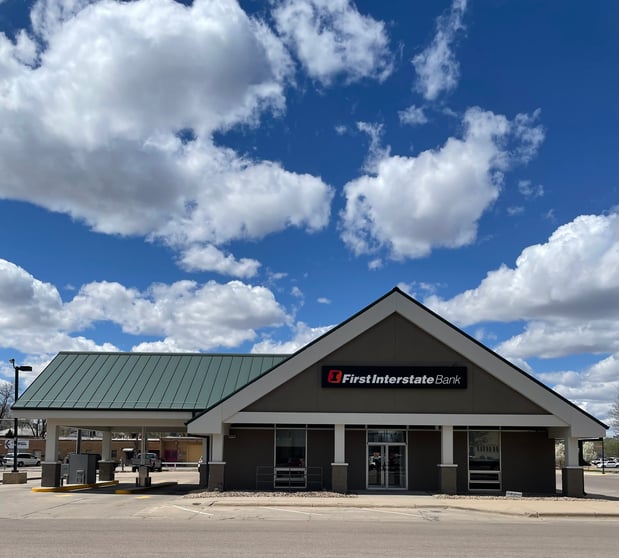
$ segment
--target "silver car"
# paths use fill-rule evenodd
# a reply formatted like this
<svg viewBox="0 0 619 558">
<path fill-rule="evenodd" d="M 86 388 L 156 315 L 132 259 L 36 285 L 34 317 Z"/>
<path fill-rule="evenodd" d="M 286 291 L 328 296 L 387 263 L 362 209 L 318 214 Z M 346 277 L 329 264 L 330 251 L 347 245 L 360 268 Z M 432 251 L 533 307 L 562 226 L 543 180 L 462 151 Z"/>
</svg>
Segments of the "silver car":
<svg viewBox="0 0 619 558">
<path fill-rule="evenodd" d="M 611 459 L 607 459 L 603 461 L 601 461 L 595 464 L 596 467 L 600 468 L 604 467 L 605 468 L 618 468 L 619 466 L 619 462 L 612 458 Z"/>
<path fill-rule="evenodd" d="M 21 452 L 17 454 L 17 467 L 30 466 L 35 466 L 40 465 L 41 461 L 36 455 L 28 453 L 21 453 Z M 14 462 L 14 454 L 7 454 L 4 458 L 5 465 L 13 466 Z"/>
</svg>

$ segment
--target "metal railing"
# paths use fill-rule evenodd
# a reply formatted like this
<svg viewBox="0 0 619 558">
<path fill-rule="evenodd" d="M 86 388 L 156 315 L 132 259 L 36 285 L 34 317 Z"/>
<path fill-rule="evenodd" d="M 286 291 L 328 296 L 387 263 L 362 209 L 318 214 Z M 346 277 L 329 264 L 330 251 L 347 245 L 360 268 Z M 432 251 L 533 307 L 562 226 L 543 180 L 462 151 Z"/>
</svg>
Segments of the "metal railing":
<svg viewBox="0 0 619 558">
<path fill-rule="evenodd" d="M 199 465 L 199 462 L 162 462 L 162 467 L 171 470 L 175 470 L 178 468 L 184 468 L 184 469 L 192 467 L 197 469 Z"/>
<path fill-rule="evenodd" d="M 323 484 L 322 467 L 288 467 L 256 466 L 256 490 L 291 489 L 305 489 L 322 490 Z"/>
<path fill-rule="evenodd" d="M 482 490 L 501 491 L 501 471 L 493 470 L 469 470 L 469 491 Z"/>
</svg>

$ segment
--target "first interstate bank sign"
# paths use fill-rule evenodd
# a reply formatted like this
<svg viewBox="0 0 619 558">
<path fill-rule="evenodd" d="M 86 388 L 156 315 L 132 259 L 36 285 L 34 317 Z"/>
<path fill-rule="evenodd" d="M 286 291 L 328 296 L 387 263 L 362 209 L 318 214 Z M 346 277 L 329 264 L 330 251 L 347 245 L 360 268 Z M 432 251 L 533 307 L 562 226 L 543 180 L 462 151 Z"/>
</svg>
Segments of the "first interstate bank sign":
<svg viewBox="0 0 619 558">
<path fill-rule="evenodd" d="M 322 387 L 329 388 L 405 388 L 422 389 L 426 388 L 441 389 L 465 389 L 467 385 L 467 368 L 450 366 L 334 366 L 322 366 Z"/>
</svg>

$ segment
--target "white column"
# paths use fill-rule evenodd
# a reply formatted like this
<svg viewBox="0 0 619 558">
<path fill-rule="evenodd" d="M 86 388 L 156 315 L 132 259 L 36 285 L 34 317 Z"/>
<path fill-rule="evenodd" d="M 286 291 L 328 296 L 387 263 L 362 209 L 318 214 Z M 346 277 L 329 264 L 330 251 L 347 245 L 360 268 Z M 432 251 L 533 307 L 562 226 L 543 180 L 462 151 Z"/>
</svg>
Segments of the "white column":
<svg viewBox="0 0 619 558">
<path fill-rule="evenodd" d="M 223 462 L 223 456 L 224 434 L 211 434 L 211 449 L 210 462 L 221 463 Z"/>
<path fill-rule="evenodd" d="M 441 464 L 445 465 L 449 465 L 454 463 L 453 454 L 453 425 L 442 425 L 441 430 Z"/>
<path fill-rule="evenodd" d="M 45 461 L 50 462 L 59 461 L 59 424 L 55 421 L 47 419 L 47 428 L 45 450 Z"/>
<path fill-rule="evenodd" d="M 112 461 L 112 434 L 111 430 L 105 430 L 102 432 L 103 436 L 102 441 L 102 461 Z"/>
<path fill-rule="evenodd" d="M 565 446 L 565 467 L 579 467 L 578 450 L 578 439 L 572 437 L 566 436 L 564 440 Z"/>
<path fill-rule="evenodd" d="M 345 463 L 345 424 L 334 424 L 334 463 Z"/>
<path fill-rule="evenodd" d="M 147 433 L 144 426 L 143 428 L 142 426 L 141 433 L 141 456 L 140 465 L 145 465 L 145 455 L 148 450 L 147 441 Z"/>
<path fill-rule="evenodd" d="M 568 497 L 582 497 L 585 495 L 584 482 L 584 468 L 579 465 L 578 439 L 572 436 L 571 428 L 565 428 L 560 432 L 554 434 L 562 437 L 564 444 L 564 455 L 565 461 L 562 470 L 562 495 Z"/>
</svg>

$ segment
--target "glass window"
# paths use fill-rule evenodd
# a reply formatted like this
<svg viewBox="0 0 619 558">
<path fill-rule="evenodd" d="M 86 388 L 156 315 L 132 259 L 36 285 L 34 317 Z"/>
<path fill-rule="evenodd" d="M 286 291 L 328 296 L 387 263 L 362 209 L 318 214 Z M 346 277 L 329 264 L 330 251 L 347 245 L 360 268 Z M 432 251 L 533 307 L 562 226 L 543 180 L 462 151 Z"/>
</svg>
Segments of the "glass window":
<svg viewBox="0 0 619 558">
<path fill-rule="evenodd" d="M 402 443 L 406 442 L 406 435 L 405 431 L 401 430 L 368 430 L 368 443 Z"/>
<path fill-rule="evenodd" d="M 497 431 L 469 431 L 469 470 L 479 471 L 488 470 L 496 471 L 500 470 L 500 433 Z"/>
<path fill-rule="evenodd" d="M 501 489 L 500 431 L 490 431 L 476 430 L 468 432 L 469 446 L 469 456 L 468 460 L 469 468 L 469 490 L 485 490 L 496 491 Z"/>
<path fill-rule="evenodd" d="M 276 430 L 275 467 L 305 467 L 306 457 L 306 430 L 296 429 L 277 429 Z"/>
</svg>

